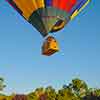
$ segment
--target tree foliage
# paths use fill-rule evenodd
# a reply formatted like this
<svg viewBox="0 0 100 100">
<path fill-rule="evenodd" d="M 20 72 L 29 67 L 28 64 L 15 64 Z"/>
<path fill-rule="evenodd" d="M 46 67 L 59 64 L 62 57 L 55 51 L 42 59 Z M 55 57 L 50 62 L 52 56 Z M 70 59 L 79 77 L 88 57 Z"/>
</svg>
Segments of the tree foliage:
<svg viewBox="0 0 100 100">
<path fill-rule="evenodd" d="M 4 80 L 1 76 L 0 78 L 0 91 L 4 91 L 2 90 L 7 86 L 4 84 Z"/>
<path fill-rule="evenodd" d="M 100 97 L 100 89 L 96 89 L 90 88 L 88 86 L 84 81 L 77 78 L 76 78 L 71 81 L 72 82 L 67 85 L 63 85 L 62 88 L 57 91 L 51 86 L 47 86 L 49 87 L 42 89 L 44 88 L 38 88 L 35 90 L 35 94 L 40 94 L 36 96 L 39 98 L 35 99 L 31 99 L 34 100 L 92 100 L 91 98 L 93 98 L 93 100 L 99 100 L 100 99 L 96 99 Z M 31 100 L 30 98 L 29 100 Z"/>
<path fill-rule="evenodd" d="M 27 95 L 27 99 L 24 100 L 100 100 L 100 89 L 90 88 L 88 86 L 84 81 L 77 78 L 76 78 L 72 80 L 71 83 L 70 82 L 67 86 L 66 84 L 62 86 L 62 88 L 57 91 L 51 86 L 45 87 L 47 88 L 39 87 L 41 88 L 36 88 L 35 91 L 33 91 L 25 95 L 26 97 Z M 0 78 L 0 89 L 3 90 L 4 86 L 4 79 L 2 78 Z M 19 97 L 17 96 L 19 95 L 15 94 L 14 93 L 15 97 Z M 17 100 L 16 98 L 15 100 Z"/>
</svg>

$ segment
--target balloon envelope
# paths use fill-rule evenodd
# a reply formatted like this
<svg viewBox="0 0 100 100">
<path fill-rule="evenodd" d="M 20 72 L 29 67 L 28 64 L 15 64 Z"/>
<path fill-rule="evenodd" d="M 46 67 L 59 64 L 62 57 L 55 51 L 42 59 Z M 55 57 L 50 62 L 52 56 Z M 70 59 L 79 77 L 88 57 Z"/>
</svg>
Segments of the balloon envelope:
<svg viewBox="0 0 100 100">
<path fill-rule="evenodd" d="M 7 0 L 11 6 L 12 5 L 15 8 L 17 12 L 21 15 L 31 24 L 40 32 L 42 36 L 44 36 L 48 35 L 49 32 L 55 32 L 60 30 L 71 20 L 76 16 L 77 16 L 80 11 L 91 1 L 89 0 Z"/>
</svg>

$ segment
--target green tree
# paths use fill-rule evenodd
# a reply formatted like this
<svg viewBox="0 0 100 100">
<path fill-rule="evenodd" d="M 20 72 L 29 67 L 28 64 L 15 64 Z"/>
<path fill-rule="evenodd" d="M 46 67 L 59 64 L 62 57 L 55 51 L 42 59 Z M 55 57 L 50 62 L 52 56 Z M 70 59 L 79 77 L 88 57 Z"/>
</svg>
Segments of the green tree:
<svg viewBox="0 0 100 100">
<path fill-rule="evenodd" d="M 74 93 L 81 98 L 85 96 L 86 95 L 88 91 L 88 87 L 86 83 L 84 81 L 77 78 L 75 79 L 73 79 L 71 85 L 72 88 Z"/>
<path fill-rule="evenodd" d="M 94 89 L 92 92 L 93 95 L 99 97 L 100 95 L 100 89 Z"/>
<path fill-rule="evenodd" d="M 35 91 L 35 95 L 36 94 L 38 98 L 43 94 L 44 94 L 44 88 L 43 87 L 39 87 L 41 88 L 37 88 Z"/>
<path fill-rule="evenodd" d="M 7 86 L 4 84 L 4 80 L 1 76 L 0 78 L 0 91 L 4 91 L 2 90 Z"/>
<path fill-rule="evenodd" d="M 28 94 L 27 97 L 28 100 L 39 100 L 35 92 L 32 92 Z"/>
<path fill-rule="evenodd" d="M 65 86 L 65 84 L 62 89 L 58 91 L 57 100 L 81 100 L 77 97 L 78 96 L 73 93 L 72 88 L 68 87 L 70 86 Z"/>
<path fill-rule="evenodd" d="M 35 89 L 35 91 L 28 94 L 27 96 L 28 100 L 41 100 L 41 98 L 40 98 L 44 93 L 44 88 L 42 87 Z"/>
<path fill-rule="evenodd" d="M 49 86 L 45 89 L 45 93 L 47 97 L 47 99 L 45 100 L 56 100 L 56 92 L 54 88 L 51 87 L 53 86 Z"/>
</svg>

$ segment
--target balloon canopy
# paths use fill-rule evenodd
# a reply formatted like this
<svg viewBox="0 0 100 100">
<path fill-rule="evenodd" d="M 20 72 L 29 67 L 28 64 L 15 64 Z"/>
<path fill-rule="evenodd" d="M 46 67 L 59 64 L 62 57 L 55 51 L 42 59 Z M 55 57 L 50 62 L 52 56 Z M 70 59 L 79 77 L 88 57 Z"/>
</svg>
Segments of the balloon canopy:
<svg viewBox="0 0 100 100">
<path fill-rule="evenodd" d="M 9 4 L 13 6 L 16 10 L 21 15 L 31 24 L 40 32 L 42 36 L 46 36 L 51 32 L 55 32 L 60 30 L 71 20 L 76 16 L 77 16 L 80 11 L 91 1 L 89 0 L 6 0 L 10 3 Z"/>
</svg>

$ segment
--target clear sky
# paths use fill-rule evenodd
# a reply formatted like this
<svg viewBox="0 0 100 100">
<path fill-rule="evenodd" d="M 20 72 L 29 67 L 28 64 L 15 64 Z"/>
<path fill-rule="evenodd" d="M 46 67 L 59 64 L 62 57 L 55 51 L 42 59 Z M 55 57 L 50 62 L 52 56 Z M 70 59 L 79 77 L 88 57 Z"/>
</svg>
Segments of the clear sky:
<svg viewBox="0 0 100 100">
<path fill-rule="evenodd" d="M 62 30 L 57 33 L 51 35 L 55 36 L 59 43 L 60 47 L 60 52 L 56 53 L 56 54 L 50 57 L 48 57 L 41 55 L 41 46 L 44 40 L 38 31 L 34 28 L 28 23 L 14 10 L 9 5 L 5 0 L 0 0 L 0 76 L 4 77 L 7 87 L 5 88 L 5 92 L 8 93 L 15 92 L 15 91 L 19 93 L 25 93 L 30 91 L 38 87 L 52 85 L 54 88 L 59 89 L 63 84 L 67 84 L 74 78 L 78 77 L 87 82 L 90 87 L 96 87 L 100 88 L 100 18 L 100 0 L 92 0 L 92 1 L 81 13 Z"/>
</svg>

